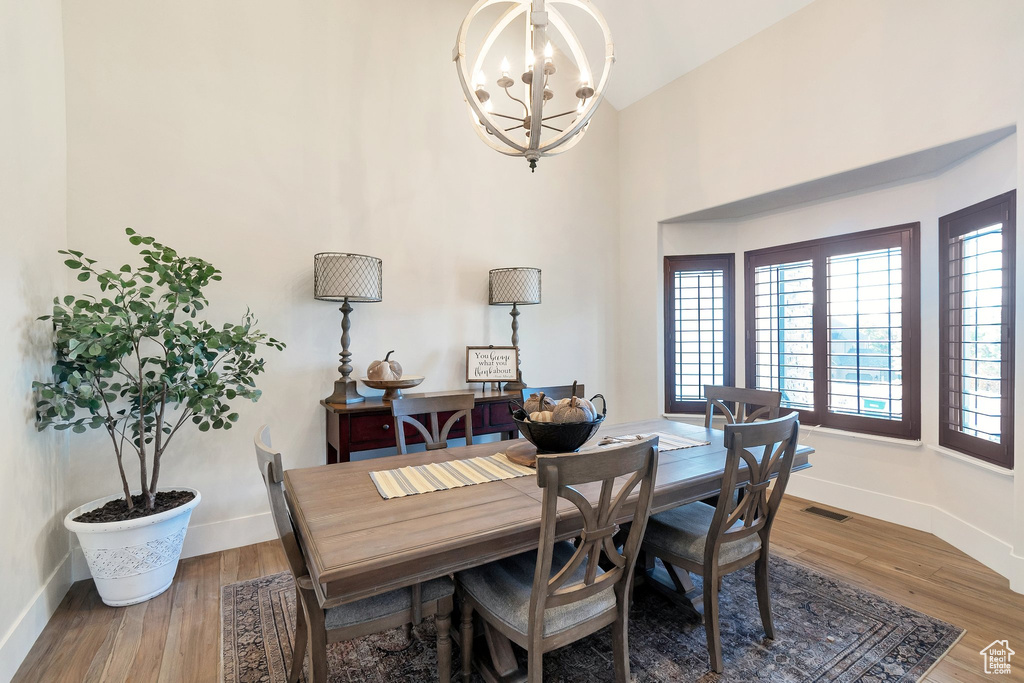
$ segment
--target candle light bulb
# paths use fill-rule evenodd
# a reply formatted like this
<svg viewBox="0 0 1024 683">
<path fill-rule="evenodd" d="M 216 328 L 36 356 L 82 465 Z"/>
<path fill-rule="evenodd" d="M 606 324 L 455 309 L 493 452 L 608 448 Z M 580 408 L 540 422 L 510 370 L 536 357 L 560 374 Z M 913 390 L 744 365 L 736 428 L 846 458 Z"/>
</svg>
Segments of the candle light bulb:
<svg viewBox="0 0 1024 683">
<path fill-rule="evenodd" d="M 510 70 L 510 66 L 507 57 L 504 57 L 501 63 L 501 71 L 503 76 L 507 77 Z"/>
<path fill-rule="evenodd" d="M 490 113 L 493 111 L 493 103 L 490 99 L 488 101 L 484 103 L 484 108 L 485 112 Z"/>
<path fill-rule="evenodd" d="M 546 61 L 551 61 L 553 57 L 553 49 L 552 45 L 550 41 L 548 41 L 545 47 L 543 53 Z"/>
<path fill-rule="evenodd" d="M 588 72 L 585 68 L 581 68 L 579 77 L 581 84 L 585 85 L 589 84 L 590 76 Z"/>
<path fill-rule="evenodd" d="M 476 90 L 486 82 L 486 78 L 484 72 L 481 70 L 477 70 L 474 78 L 473 89 Z"/>
</svg>

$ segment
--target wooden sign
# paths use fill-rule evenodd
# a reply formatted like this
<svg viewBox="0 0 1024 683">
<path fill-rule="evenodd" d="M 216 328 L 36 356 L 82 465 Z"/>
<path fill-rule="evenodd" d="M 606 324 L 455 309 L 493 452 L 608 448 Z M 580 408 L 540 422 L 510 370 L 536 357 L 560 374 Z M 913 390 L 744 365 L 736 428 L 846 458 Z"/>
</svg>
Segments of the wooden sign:
<svg viewBox="0 0 1024 683">
<path fill-rule="evenodd" d="M 513 346 L 467 346 L 467 382 L 498 382 L 513 381 L 517 380 L 518 356 L 518 349 Z"/>
</svg>

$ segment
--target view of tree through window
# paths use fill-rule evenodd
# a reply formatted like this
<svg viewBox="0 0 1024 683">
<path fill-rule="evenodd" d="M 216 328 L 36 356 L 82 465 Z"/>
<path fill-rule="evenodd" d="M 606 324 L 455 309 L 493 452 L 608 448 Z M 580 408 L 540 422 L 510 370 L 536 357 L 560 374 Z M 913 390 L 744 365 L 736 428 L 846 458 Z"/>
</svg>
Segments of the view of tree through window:
<svg viewBox="0 0 1024 683">
<path fill-rule="evenodd" d="M 794 262 L 761 266 L 754 269 L 756 376 L 756 388 L 781 391 L 783 407 L 801 410 L 814 410 L 813 330 L 813 270 L 810 260 Z"/>
<path fill-rule="evenodd" d="M 828 410 L 832 412 L 859 415 L 890 420 L 900 420 L 902 415 L 902 338 L 901 249 L 896 248 L 828 257 L 828 296 L 827 323 L 829 346 Z"/>
</svg>

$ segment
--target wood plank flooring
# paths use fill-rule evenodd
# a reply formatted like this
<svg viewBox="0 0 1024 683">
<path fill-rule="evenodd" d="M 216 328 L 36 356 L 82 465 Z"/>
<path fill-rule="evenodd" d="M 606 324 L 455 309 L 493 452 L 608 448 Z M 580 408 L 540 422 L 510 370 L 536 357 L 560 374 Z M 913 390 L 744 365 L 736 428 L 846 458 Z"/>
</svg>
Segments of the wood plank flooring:
<svg viewBox="0 0 1024 683">
<path fill-rule="evenodd" d="M 182 560 L 173 588 L 149 602 L 125 608 L 110 608 L 101 603 L 91 581 L 78 582 L 72 587 L 14 678 L 18 683 L 99 681 L 164 682 L 214 682 L 219 680 L 219 590 L 222 585 L 287 570 L 281 547 L 274 541 Z M 773 534 L 774 552 L 918 610 L 968 629 L 964 637 L 924 680 L 934 683 L 985 680 L 979 651 L 995 639 L 1008 639 L 1019 653 L 1024 645 L 1024 596 L 1009 591 L 1008 581 L 934 536 L 855 514 L 842 524 L 803 512 L 808 502 L 790 497 L 783 504 Z M 1014 675 L 1001 680 L 1024 680 L 1024 656 L 1014 666 Z"/>
</svg>

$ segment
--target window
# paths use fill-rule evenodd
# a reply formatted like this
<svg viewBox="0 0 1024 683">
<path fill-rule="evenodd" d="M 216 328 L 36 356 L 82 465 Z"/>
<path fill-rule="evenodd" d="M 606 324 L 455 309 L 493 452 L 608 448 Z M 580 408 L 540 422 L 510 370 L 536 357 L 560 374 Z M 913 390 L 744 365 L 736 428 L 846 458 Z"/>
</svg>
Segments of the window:
<svg viewBox="0 0 1024 683">
<path fill-rule="evenodd" d="M 734 254 L 671 256 L 665 258 L 665 363 L 667 412 L 704 412 L 703 385 L 734 384 L 734 307 L 733 302 Z"/>
<path fill-rule="evenodd" d="M 919 366 L 920 330 L 919 289 L 919 224 L 915 223 L 759 250 L 746 253 L 746 350 L 747 386 L 782 392 L 782 407 L 799 411 L 804 424 L 818 424 L 840 429 L 905 438 L 920 438 Z"/>
<path fill-rule="evenodd" d="M 1013 373 L 1015 193 L 1011 192 L 943 217 L 939 220 L 940 365 L 939 444 L 1008 468 L 1013 467 Z"/>
</svg>

